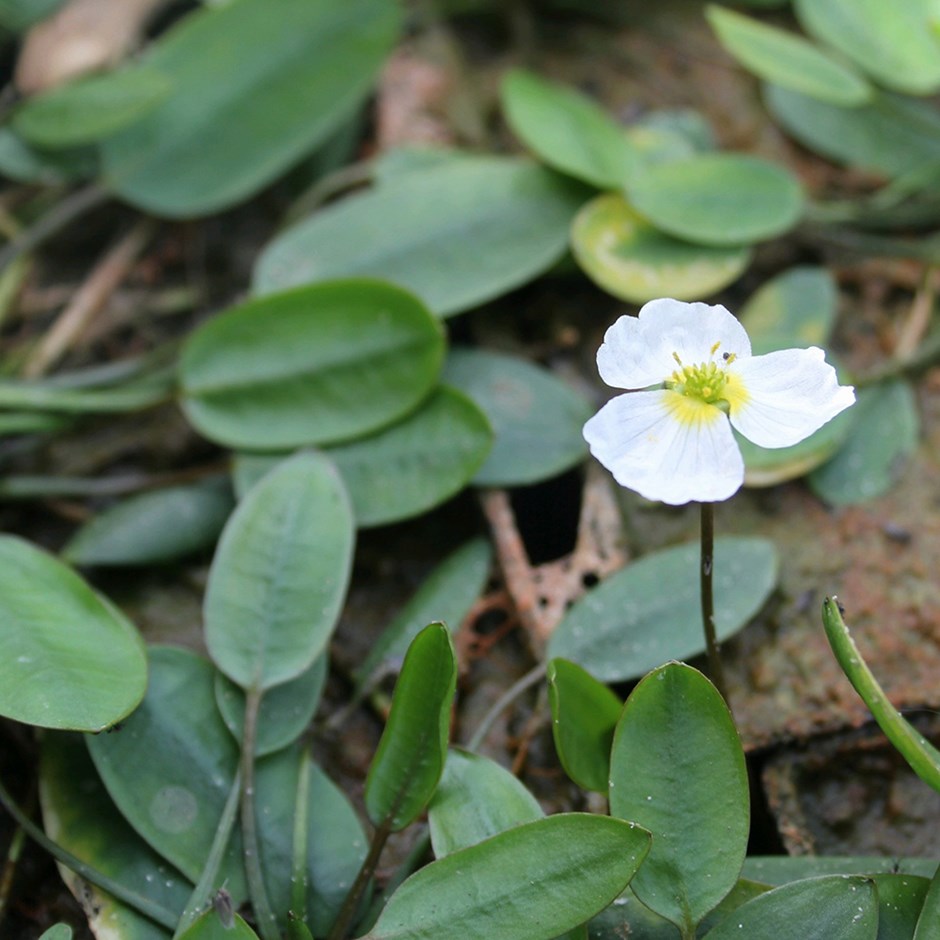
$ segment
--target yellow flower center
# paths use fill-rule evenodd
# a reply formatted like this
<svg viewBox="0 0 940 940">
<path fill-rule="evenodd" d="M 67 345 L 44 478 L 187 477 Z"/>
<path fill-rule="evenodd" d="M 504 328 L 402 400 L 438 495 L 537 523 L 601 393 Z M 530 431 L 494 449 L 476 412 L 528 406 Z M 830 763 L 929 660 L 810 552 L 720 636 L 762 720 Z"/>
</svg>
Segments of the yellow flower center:
<svg viewBox="0 0 940 940">
<path fill-rule="evenodd" d="M 665 381 L 666 388 L 698 403 L 715 406 L 723 411 L 727 412 L 732 401 L 741 397 L 744 392 L 735 376 L 727 371 L 726 366 L 733 362 L 737 356 L 733 353 L 724 353 L 719 363 L 713 359 L 699 364 L 685 365 L 675 351 L 673 355 L 678 367 Z M 714 358 L 721 343 L 716 343 L 711 347 L 710 354 Z"/>
</svg>

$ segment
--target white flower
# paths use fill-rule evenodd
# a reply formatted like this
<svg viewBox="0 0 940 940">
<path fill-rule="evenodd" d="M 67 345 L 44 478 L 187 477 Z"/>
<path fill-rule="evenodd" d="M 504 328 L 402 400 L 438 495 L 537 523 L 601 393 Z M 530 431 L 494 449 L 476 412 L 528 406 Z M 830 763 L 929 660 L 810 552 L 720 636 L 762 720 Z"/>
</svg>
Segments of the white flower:
<svg viewBox="0 0 940 940">
<path fill-rule="evenodd" d="M 612 387 L 640 390 L 611 399 L 583 428 L 592 454 L 611 471 L 618 482 L 650 499 L 677 505 L 691 501 L 710 502 L 727 499 L 742 486 L 745 468 L 731 426 L 760 447 L 782 448 L 803 440 L 855 401 L 854 388 L 840 385 L 821 348 L 789 349 L 752 357 L 750 340 L 739 322 L 725 307 L 660 299 L 646 303 L 637 317 L 623 316 L 609 328 L 597 356 L 600 375 Z"/>
</svg>

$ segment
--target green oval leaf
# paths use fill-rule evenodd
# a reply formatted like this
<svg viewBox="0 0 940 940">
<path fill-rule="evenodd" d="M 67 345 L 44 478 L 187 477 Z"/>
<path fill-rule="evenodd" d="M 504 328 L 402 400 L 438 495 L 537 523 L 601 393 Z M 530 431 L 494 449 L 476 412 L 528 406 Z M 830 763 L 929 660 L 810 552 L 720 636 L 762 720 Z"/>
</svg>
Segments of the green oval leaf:
<svg viewBox="0 0 940 940">
<path fill-rule="evenodd" d="M 623 129 L 595 102 L 575 90 L 549 81 L 525 70 L 516 69 L 510 71 L 503 80 L 501 91 L 502 104 L 508 123 L 517 136 L 543 161 L 554 168 L 600 188 L 620 189 L 639 160 Z"/>
<path fill-rule="evenodd" d="M 234 505 L 229 481 L 215 479 L 199 483 L 170 487 L 140 494 L 122 501 L 93 517 L 76 532 L 63 549 L 62 556 L 75 565 L 142 565 L 171 561 L 208 547 L 216 541 Z"/>
<path fill-rule="evenodd" d="M 940 867 L 939 865 L 931 881 L 914 931 L 913 940 L 940 940 Z"/>
<path fill-rule="evenodd" d="M 563 659 L 557 658 L 550 661 L 547 668 L 550 704 L 553 718 L 552 731 L 557 753 L 565 771 L 572 780 L 583 788 L 603 793 L 608 791 L 610 775 L 610 754 L 615 729 L 621 713 L 622 702 L 607 686 L 599 682 L 578 665 Z"/>
<path fill-rule="evenodd" d="M 104 180 L 117 194 L 138 207 L 168 217 L 194 217 L 234 205 L 261 188 L 329 137 L 364 99 L 383 60 L 395 40 L 398 23 L 397 5 L 391 0 L 279 0 L 276 16 L 271 15 L 270 0 L 234 0 L 192 13 L 157 42 L 143 60 L 144 67 L 174 78 L 174 89 L 154 110 L 102 144 Z"/>
<path fill-rule="evenodd" d="M 904 874 L 890 873 L 873 876 L 878 898 L 878 940 L 916 940 L 915 933 L 930 885 L 929 879 Z M 935 928 L 940 930 L 940 924 L 934 924 Z"/>
<path fill-rule="evenodd" d="M 845 54 L 881 84 L 896 91 L 912 94 L 929 94 L 940 89 L 940 48 L 931 33 L 928 24 L 928 4 L 920 2 L 886 4 L 879 0 L 795 0 L 795 11 L 803 27 L 817 39 Z"/>
<path fill-rule="evenodd" d="M 282 926 L 286 926 L 294 890 L 292 864 L 296 803 L 301 761 L 308 761 L 309 778 L 305 804 L 306 820 L 306 908 L 309 913 L 309 923 L 318 938 L 327 936 L 366 854 L 367 840 L 355 811 L 344 794 L 308 756 L 295 746 L 263 759 L 257 763 L 255 802 L 259 823 L 261 861 L 269 898 Z"/>
<path fill-rule="evenodd" d="M 647 167 L 628 187 L 628 195 L 635 208 L 655 226 L 678 238 L 715 246 L 737 245 L 767 239 L 785 233 L 797 223 L 803 208 L 803 196 L 799 182 L 786 170 L 759 158 L 740 154 L 721 153 L 701 155 Z"/>
<path fill-rule="evenodd" d="M 841 668 L 887 737 L 919 777 L 933 789 L 940 792 L 940 752 L 894 708 L 861 655 L 844 621 L 836 598 L 827 598 L 823 605 L 823 625 L 832 650 Z"/>
<path fill-rule="evenodd" d="M 752 487 L 767 487 L 804 476 L 822 465 L 836 454 L 852 433 L 855 426 L 856 418 L 854 408 L 842 412 L 804 440 L 789 447 L 774 449 L 759 447 L 734 430 L 734 436 L 745 462 L 745 485 Z"/>
<path fill-rule="evenodd" d="M 64 3 L 64 0 L 0 0 L 0 26 L 15 32 L 20 32 L 51 14 Z"/>
<path fill-rule="evenodd" d="M 649 834 L 634 824 L 601 816 L 582 814 L 563 814 L 521 825 L 432 863 L 407 879 L 389 900 L 374 928 L 361 940 L 438 940 L 442 937 L 459 937 L 468 940 L 549 940 L 581 924 L 607 906 L 622 891 L 648 852 Z"/>
<path fill-rule="evenodd" d="M 364 527 L 381 525 L 412 517 L 440 504 L 463 488 L 480 468 L 492 446 L 493 434 L 484 414 L 464 394 L 442 385 L 417 412 L 408 418 L 367 438 L 330 448 L 325 452 L 338 468 L 353 503 L 357 525 Z"/>
<path fill-rule="evenodd" d="M 40 147 L 61 148 L 93 143 L 113 133 L 142 116 L 170 93 L 172 85 L 168 77 L 149 68 L 141 67 L 78 80 L 56 88 L 30 99 L 16 111 L 11 123 L 15 131 L 32 144 Z"/>
<path fill-rule="evenodd" d="M 64 923 L 59 923 L 50 927 L 40 935 L 39 940 L 72 940 L 73 934 L 72 927 Z"/>
<path fill-rule="evenodd" d="M 696 925 L 729 893 L 737 881 L 745 858 L 749 828 L 749 789 L 744 755 L 729 709 L 713 685 L 695 668 L 672 662 L 651 672 L 631 692 L 617 726 L 611 753 L 609 798 L 612 815 L 637 821 L 651 832 L 654 839 L 648 858 L 631 884 L 633 892 L 652 910 L 676 924 L 684 936 L 693 936 Z"/>
<path fill-rule="evenodd" d="M 824 346 L 828 341 L 836 316 L 836 290 L 832 278 L 824 268 L 805 266 L 793 268 L 763 285 L 748 301 L 740 314 L 740 320 L 747 330 L 755 355 L 786 348 L 804 348 L 811 345 Z M 773 449 L 759 447 L 736 432 L 735 437 L 745 462 L 745 484 L 756 487 L 769 486 L 804 475 L 831 458 L 848 436 L 855 420 L 855 408 L 841 414 L 804 440 L 790 447 Z"/>
<path fill-rule="evenodd" d="M 712 294 L 736 280 L 743 272 L 751 260 L 751 250 L 744 246 L 719 247 L 694 244 L 677 239 L 653 227 L 620 194 L 603 194 L 585 204 L 574 220 L 571 233 L 572 249 L 579 264 L 592 280 L 615 297 L 640 304 L 666 295 L 682 300 L 693 300 Z"/>
<path fill-rule="evenodd" d="M 866 102 L 871 94 L 871 87 L 860 75 L 799 36 L 761 22 L 722 6 L 711 4 L 706 8 L 706 17 L 726 50 L 743 65 L 763 79 L 834 104 L 851 107 Z"/>
<path fill-rule="evenodd" d="M 451 749 L 447 755 L 444 772 L 428 808 L 428 816 L 432 846 L 437 859 L 475 844 L 517 825 L 543 818 L 543 813 L 537 800 L 518 778 L 491 759 L 459 749 Z"/>
<path fill-rule="evenodd" d="M 324 653 L 306 670 L 293 679 L 272 688 L 262 698 L 257 721 L 255 751 L 255 757 L 267 755 L 288 746 L 300 736 L 311 721 L 319 703 L 328 672 L 328 657 Z M 242 742 L 245 708 L 245 696 L 241 688 L 220 673 L 216 676 L 215 687 L 216 702 L 227 727 L 237 742 Z"/>
<path fill-rule="evenodd" d="M 18 537 L 0 534 L 0 714 L 18 721 L 48 728 L 99 731 L 120 721 L 136 707 L 145 694 L 147 663 L 143 642 L 134 627 L 111 603 L 91 589 L 79 575 L 45 552 Z"/>
<path fill-rule="evenodd" d="M 195 884 L 200 877 L 234 778 L 239 752 L 220 717 L 214 701 L 214 670 L 209 662 L 185 650 L 169 647 L 153 647 L 150 651 L 149 687 L 142 703 L 117 732 L 85 737 L 88 749 L 110 797 L 137 833 Z M 244 880 L 239 846 L 233 841 L 223 867 L 233 899 L 245 897 Z"/>
<path fill-rule="evenodd" d="M 411 823 L 428 803 L 440 779 L 446 758 L 451 708 L 456 685 L 456 659 L 449 631 L 440 623 L 427 626 L 411 643 L 395 688 L 388 720 L 367 776 L 364 798 L 367 814 L 376 826 L 398 831 Z"/>
<path fill-rule="evenodd" d="M 554 476 L 580 462 L 588 454 L 582 433 L 583 424 L 593 413 L 592 404 L 549 372 L 517 357 L 474 349 L 452 349 L 446 361 L 442 377 L 444 381 L 463 392 L 474 401 L 486 416 L 495 433 L 493 448 L 474 478 L 474 483 L 481 486 L 514 486 L 531 484 Z"/>
<path fill-rule="evenodd" d="M 268 689 L 295 677 L 308 669 L 328 644 L 344 599 L 350 571 L 354 541 L 354 521 L 346 492 L 332 465 L 319 455 L 301 453 L 280 464 L 251 489 L 233 514 L 222 535 L 210 572 L 204 604 L 206 644 L 213 660 L 222 672 L 244 689 Z"/>
<path fill-rule="evenodd" d="M 311 443 L 337 442 L 359 437 L 394 422 L 415 409 L 436 384 L 443 359 L 445 339 L 440 325 L 414 296 L 388 283 L 365 280 L 350 280 L 305 287 L 244 303 L 213 318 L 188 338 L 179 361 L 183 408 L 190 421 L 204 435 L 227 446 L 256 450 L 282 450 Z"/>
<path fill-rule="evenodd" d="M 833 505 L 850 505 L 872 499 L 888 491 L 895 483 L 906 458 L 917 446 L 920 425 L 915 398 L 910 384 L 902 380 L 893 380 L 860 389 L 854 411 L 854 420 L 843 445 L 832 459 L 814 471 L 809 478 L 810 487 L 820 498 Z"/>
<path fill-rule="evenodd" d="M 416 293 L 436 315 L 447 316 L 475 307 L 529 281 L 553 265 L 565 253 L 570 222 L 584 198 L 584 189 L 543 168 L 521 160 L 491 157 L 449 161 L 420 173 L 404 173 L 371 191 L 350 197 L 320 211 L 273 240 L 260 257 L 254 273 L 254 291 L 264 294 L 296 285 L 340 277 L 363 275 L 389 279 Z"/>
<path fill-rule="evenodd" d="M 770 84 L 764 91 L 765 101 L 772 115 L 790 134 L 807 147 L 833 160 L 894 176 L 910 173 L 940 160 L 940 117 L 934 108 L 924 103 L 887 94 L 877 94 L 869 105 L 849 109 L 840 107 Z"/>
<path fill-rule="evenodd" d="M 754 355 L 792 347 L 804 348 L 812 345 L 823 346 L 828 342 L 835 322 L 837 295 L 835 283 L 831 274 L 825 268 L 806 265 L 791 268 L 762 285 L 748 300 L 738 317 L 747 330 Z"/>
<path fill-rule="evenodd" d="M 738 908 L 707 934 L 708 940 L 731 940 L 745 937 L 749 940 L 875 940 L 878 933 L 878 904 L 874 884 L 866 878 L 839 875 L 817 878 L 791 883 L 760 895 Z"/>
<path fill-rule="evenodd" d="M 550 637 L 547 658 L 561 657 L 575 662 L 603 682 L 615 682 L 637 677 L 670 658 L 685 659 L 704 652 L 699 591 L 699 544 L 691 543 L 646 555 L 610 577 L 574 604 Z M 715 546 L 714 586 L 717 634 L 721 641 L 737 632 L 761 609 L 777 582 L 777 555 L 772 542 L 757 538 L 719 537 Z"/>
<path fill-rule="evenodd" d="M 0 127 L 0 175 L 20 182 L 41 185 L 62 185 L 63 183 L 87 179 L 95 174 L 97 166 L 94 153 L 87 148 L 65 151 L 45 151 L 31 147 L 8 127 Z"/>
<path fill-rule="evenodd" d="M 165 907 L 170 915 L 179 916 L 186 904 L 193 885 L 148 845 L 125 821 L 105 790 L 80 736 L 60 733 L 43 735 L 39 773 L 39 793 L 46 834 L 66 850 L 124 887 Z M 125 904 L 63 867 L 63 876 L 73 893 L 87 902 L 91 929 L 102 934 L 112 931 L 123 940 L 167 940 L 168 932 Z"/>
<path fill-rule="evenodd" d="M 231 925 L 224 923 L 215 909 L 210 909 L 203 914 L 187 929 L 180 935 L 179 940 L 259 940 L 258 936 L 251 928 L 238 914 L 234 914 L 234 921 Z"/>
<path fill-rule="evenodd" d="M 489 544 L 484 538 L 476 538 L 466 543 L 444 559 L 431 573 L 370 648 L 363 662 L 353 670 L 360 691 L 372 679 L 382 673 L 385 666 L 399 667 L 410 643 L 428 623 L 435 621 L 447 624 L 452 631 L 457 629 L 484 589 L 489 571 L 492 555 Z"/>
<path fill-rule="evenodd" d="M 744 867 L 744 875 L 767 884 L 777 885 L 821 875 L 840 874 L 856 874 L 869 875 L 897 871 L 903 874 L 914 874 L 929 878 L 935 871 L 937 864 L 935 860 L 916 858 L 903 859 L 880 856 L 747 856 Z"/>
</svg>

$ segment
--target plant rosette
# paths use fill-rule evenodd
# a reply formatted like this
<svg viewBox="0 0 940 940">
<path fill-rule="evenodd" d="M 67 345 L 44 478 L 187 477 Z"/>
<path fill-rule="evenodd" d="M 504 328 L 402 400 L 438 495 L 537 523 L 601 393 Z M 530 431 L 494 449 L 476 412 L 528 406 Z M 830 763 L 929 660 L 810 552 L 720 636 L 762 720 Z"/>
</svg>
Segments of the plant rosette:
<svg viewBox="0 0 940 940">
<path fill-rule="evenodd" d="M 623 315 L 607 331 L 597 355 L 599 373 L 607 384 L 630 391 L 609 401 L 584 427 L 584 435 L 594 456 L 613 474 L 618 483 L 650 499 L 672 504 L 724 501 L 744 484 L 744 463 L 731 427 L 756 444 L 768 448 L 785 448 L 803 440 L 856 401 L 853 387 L 839 385 L 837 375 L 821 348 L 786 349 L 752 357 L 750 341 L 741 323 L 724 306 L 660 299 L 644 304 L 637 317 Z"/>
</svg>

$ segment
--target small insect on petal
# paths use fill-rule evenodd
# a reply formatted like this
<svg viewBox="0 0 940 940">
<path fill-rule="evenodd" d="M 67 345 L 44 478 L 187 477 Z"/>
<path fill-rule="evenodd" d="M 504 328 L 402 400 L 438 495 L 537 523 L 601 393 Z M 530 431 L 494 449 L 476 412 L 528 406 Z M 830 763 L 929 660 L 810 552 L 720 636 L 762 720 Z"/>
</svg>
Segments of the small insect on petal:
<svg viewBox="0 0 940 940">
<path fill-rule="evenodd" d="M 234 927 L 234 910 L 231 896 L 224 886 L 218 889 L 213 899 L 213 907 L 224 929 L 229 930 Z"/>
</svg>

